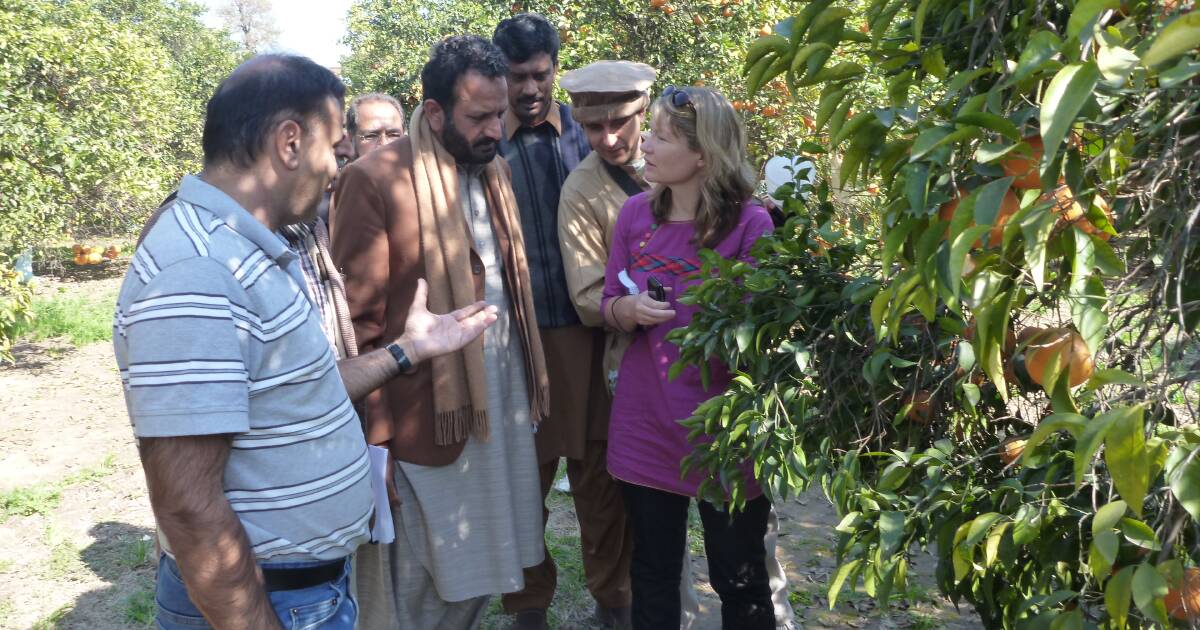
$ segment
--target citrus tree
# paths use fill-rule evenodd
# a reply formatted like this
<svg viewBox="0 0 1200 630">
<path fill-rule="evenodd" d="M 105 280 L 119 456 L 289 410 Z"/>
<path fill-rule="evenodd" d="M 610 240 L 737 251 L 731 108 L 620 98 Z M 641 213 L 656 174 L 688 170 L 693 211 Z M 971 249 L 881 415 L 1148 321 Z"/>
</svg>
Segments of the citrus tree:
<svg viewBox="0 0 1200 630">
<path fill-rule="evenodd" d="M 781 78 L 756 95 L 748 95 L 739 65 L 751 42 L 786 14 L 783 0 L 523 0 L 438 0 L 416 3 L 387 0 L 357 0 L 350 9 L 348 43 L 352 52 L 343 62 L 342 70 L 354 92 L 382 91 L 399 97 L 410 110 L 420 101 L 419 72 L 428 57 L 430 45 L 452 34 L 474 33 L 488 38 L 501 18 L 524 11 L 542 14 L 558 29 L 561 41 L 560 64 L 563 70 L 577 68 L 599 59 L 625 59 L 649 63 L 659 71 L 658 85 L 706 85 L 722 91 L 744 111 L 752 139 L 751 150 L 760 157 L 800 143 L 807 113 L 784 107 L 792 92 Z"/>
<path fill-rule="evenodd" d="M 200 22 L 203 6 L 191 2 L 160 0 L 150 2 L 18 0 L 0 5 L 0 191 L 0 358 L 9 344 L 16 322 L 28 312 L 28 289 L 16 281 L 10 269 L 14 254 L 65 236 L 131 233 L 185 171 L 199 168 L 199 142 L 204 104 L 216 81 L 226 75 L 236 61 L 233 44 L 223 33 L 205 28 Z"/>
<path fill-rule="evenodd" d="M 792 107 L 814 111 L 811 150 L 828 152 L 840 188 L 879 191 L 847 201 L 828 182 L 781 189 L 789 221 L 757 246 L 757 267 L 705 255 L 706 281 L 682 298 L 701 307 L 690 327 L 674 332 L 684 364 L 718 355 L 737 369 L 732 386 L 686 420 L 698 447 L 683 465 L 712 473 L 703 492 L 740 502 L 746 491 L 736 463 L 749 458 L 760 481 L 777 499 L 817 482 L 839 510 L 839 567 L 829 585 L 831 603 L 847 586 L 860 585 L 883 602 L 904 586 L 913 549 L 935 550 L 942 592 L 973 604 L 987 627 L 1150 627 L 1200 618 L 1200 428 L 1196 326 L 1200 319 L 1200 240 L 1196 158 L 1200 141 L 1200 15 L 1190 3 L 1101 0 L 874 0 L 857 4 L 811 0 L 751 45 L 742 67 L 750 95 L 777 79 L 819 94 Z M 874 220 L 851 223 L 845 216 L 864 211 Z"/>
</svg>

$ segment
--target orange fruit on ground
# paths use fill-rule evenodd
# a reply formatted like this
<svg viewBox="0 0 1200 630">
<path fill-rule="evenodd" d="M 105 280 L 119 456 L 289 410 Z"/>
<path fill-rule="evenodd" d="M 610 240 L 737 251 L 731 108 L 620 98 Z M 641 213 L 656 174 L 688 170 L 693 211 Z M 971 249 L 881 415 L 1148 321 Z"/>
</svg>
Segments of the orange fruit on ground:
<svg viewBox="0 0 1200 630">
<path fill-rule="evenodd" d="M 665 5 L 662 10 L 665 14 L 669 15 L 673 14 L 675 10 L 673 6 L 669 5 Z"/>
<path fill-rule="evenodd" d="M 727 18 L 732 16 L 733 12 L 731 8 L 729 7 L 725 7 L 722 12 L 722 16 Z"/>
<path fill-rule="evenodd" d="M 771 118 L 775 117 L 779 115 L 779 110 L 774 106 L 769 105 L 762 108 L 761 112 L 764 117 Z"/>
<path fill-rule="evenodd" d="M 1022 455 L 1027 442 L 1025 439 L 1015 439 L 1006 442 L 1001 445 L 1000 457 L 1003 463 L 1007 466 L 1018 460 Z"/>
<path fill-rule="evenodd" d="M 1006 176 L 1015 177 L 1013 186 L 1022 189 L 1031 189 L 1040 188 L 1039 164 L 1043 154 L 1043 143 L 1040 135 L 1030 135 L 1022 140 L 1029 145 L 1031 150 L 1029 155 L 1015 152 L 1001 161 L 1001 166 Z"/>
<path fill-rule="evenodd" d="M 1169 613 L 1175 619 L 1184 621 L 1200 619 L 1200 568 L 1185 568 L 1182 583 L 1178 589 L 1172 587 L 1165 596 L 1164 602 Z"/>
<path fill-rule="evenodd" d="M 906 415 L 907 419 L 919 425 L 928 425 L 932 418 L 932 393 L 923 389 L 908 395 L 902 401 L 903 406 L 911 403 L 911 407 Z"/>
<path fill-rule="evenodd" d="M 80 253 L 76 253 L 73 258 L 74 264 L 78 266 L 83 266 L 88 264 L 86 255 Z"/>
<path fill-rule="evenodd" d="M 764 37 L 768 36 L 772 34 L 773 30 L 772 26 L 769 24 L 765 24 L 759 29 L 758 34 Z"/>
<path fill-rule="evenodd" d="M 94 250 L 87 253 L 87 264 L 94 265 L 102 263 L 104 260 L 102 252 Z"/>
<path fill-rule="evenodd" d="M 119 251 L 115 245 L 111 245 L 105 249 L 103 253 L 103 257 L 110 260 L 114 260 L 119 257 Z"/>
<path fill-rule="evenodd" d="M 698 15 L 694 15 L 692 20 L 695 25 L 698 26 L 703 26 L 704 22 L 703 18 L 702 17 Z"/>
<path fill-rule="evenodd" d="M 1060 370 L 1069 369 L 1068 385 L 1072 387 L 1080 385 L 1088 380 L 1094 371 L 1092 355 L 1081 335 L 1072 329 L 1063 327 L 1047 329 L 1030 337 L 1025 353 L 1025 364 L 1031 380 L 1045 388 L 1044 380 L 1047 368 L 1053 360 Z"/>
<path fill-rule="evenodd" d="M 667 0 L 650 0 L 650 6 L 653 8 L 661 8 L 667 4 Z"/>
<path fill-rule="evenodd" d="M 73 253 L 74 255 L 78 255 L 82 253 L 84 248 L 83 247 L 83 246 L 77 243 L 73 245 Z"/>
</svg>

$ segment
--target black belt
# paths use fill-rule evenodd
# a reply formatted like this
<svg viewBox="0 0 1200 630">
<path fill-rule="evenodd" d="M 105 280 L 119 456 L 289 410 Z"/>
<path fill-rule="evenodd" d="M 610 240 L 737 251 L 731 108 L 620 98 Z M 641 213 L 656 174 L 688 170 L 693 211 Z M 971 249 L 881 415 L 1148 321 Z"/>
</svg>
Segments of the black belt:
<svg viewBox="0 0 1200 630">
<path fill-rule="evenodd" d="M 345 560 L 336 560 L 328 563 L 306 567 L 290 568 L 262 568 L 265 591 L 270 592 L 296 590 L 308 588 L 322 584 L 335 581 L 341 577 L 345 566 Z"/>
</svg>

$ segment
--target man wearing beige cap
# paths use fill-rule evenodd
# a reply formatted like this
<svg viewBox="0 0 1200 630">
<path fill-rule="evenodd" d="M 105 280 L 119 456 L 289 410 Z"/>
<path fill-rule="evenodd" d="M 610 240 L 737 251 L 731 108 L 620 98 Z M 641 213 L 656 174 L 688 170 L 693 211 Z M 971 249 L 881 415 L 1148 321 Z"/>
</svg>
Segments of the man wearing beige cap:
<svg viewBox="0 0 1200 630">
<path fill-rule="evenodd" d="M 560 243 L 569 291 L 582 322 L 587 326 L 605 327 L 600 305 L 612 232 L 621 209 L 630 196 L 649 190 L 651 185 L 642 176 L 641 133 L 650 102 L 648 91 L 656 77 L 656 71 L 646 64 L 624 61 L 597 61 L 585 67 L 565 73 L 559 83 L 572 96 L 572 117 L 580 123 L 593 150 L 566 179 L 560 195 L 558 224 Z M 777 625 L 782 629 L 793 628 L 793 611 L 788 600 L 788 583 L 782 567 L 775 557 L 778 519 L 772 508 L 766 538 L 767 564 Z M 614 390 L 621 359 L 629 342 L 628 335 L 608 328 L 606 334 L 603 370 L 607 377 L 610 392 Z M 690 557 L 684 559 L 680 593 L 683 630 L 690 628 L 699 613 L 699 603 L 692 586 Z"/>
</svg>

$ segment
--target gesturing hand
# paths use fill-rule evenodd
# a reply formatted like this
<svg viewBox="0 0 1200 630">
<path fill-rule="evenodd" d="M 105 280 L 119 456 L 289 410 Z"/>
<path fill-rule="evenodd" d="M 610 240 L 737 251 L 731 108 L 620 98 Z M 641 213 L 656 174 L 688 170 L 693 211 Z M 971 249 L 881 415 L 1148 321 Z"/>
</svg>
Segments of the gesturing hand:
<svg viewBox="0 0 1200 630">
<path fill-rule="evenodd" d="M 428 288 L 425 279 L 418 279 L 414 299 L 407 318 L 404 335 L 408 337 L 414 356 L 409 357 L 414 365 L 424 360 L 460 349 L 484 332 L 497 318 L 498 307 L 480 301 L 447 314 L 432 314 L 426 308 Z"/>
</svg>

